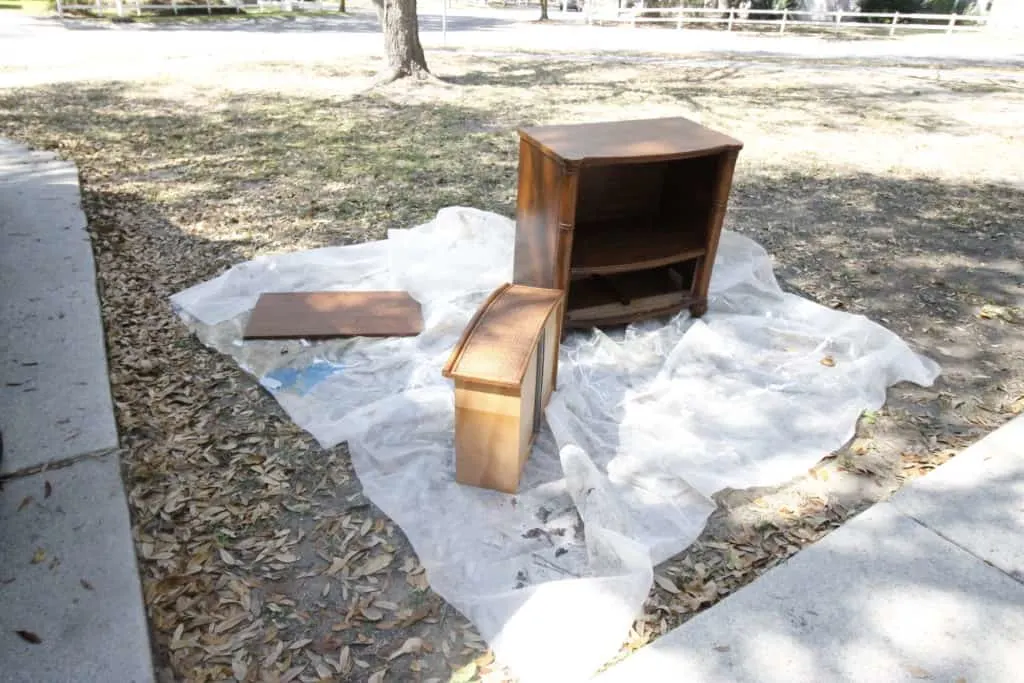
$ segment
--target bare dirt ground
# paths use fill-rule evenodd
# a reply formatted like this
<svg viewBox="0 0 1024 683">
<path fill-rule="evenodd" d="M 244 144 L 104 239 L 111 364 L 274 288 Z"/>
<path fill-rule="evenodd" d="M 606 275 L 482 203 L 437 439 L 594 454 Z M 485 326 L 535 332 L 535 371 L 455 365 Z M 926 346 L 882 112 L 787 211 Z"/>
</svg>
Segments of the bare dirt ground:
<svg viewBox="0 0 1024 683">
<path fill-rule="evenodd" d="M 773 254 L 783 286 L 824 304 L 872 317 L 942 364 L 944 374 L 933 388 L 895 387 L 884 410 L 864 415 L 853 442 L 775 490 L 724 491 L 700 541 L 665 564 L 622 652 L 634 649 L 709 606 L 899 487 L 904 480 L 925 473 L 1024 408 L 1024 139 L 1024 75 L 1006 68 L 871 67 L 840 63 L 723 60 L 662 63 L 440 52 L 432 54 L 432 68 L 450 84 L 398 85 L 353 97 L 377 64 L 254 62 L 131 82 L 85 82 L 0 91 L 0 134 L 55 151 L 78 163 L 97 256 L 124 466 L 156 655 L 162 680 L 319 681 L 506 680 L 472 626 L 432 592 L 403 534 L 362 496 L 344 447 L 325 452 L 289 421 L 269 395 L 227 359 L 203 348 L 169 310 L 168 296 L 255 255 L 383 238 L 387 229 L 425 222 L 441 207 L 461 204 L 513 215 L 518 124 L 677 115 L 693 116 L 744 141 L 727 227 L 757 239 Z"/>
</svg>

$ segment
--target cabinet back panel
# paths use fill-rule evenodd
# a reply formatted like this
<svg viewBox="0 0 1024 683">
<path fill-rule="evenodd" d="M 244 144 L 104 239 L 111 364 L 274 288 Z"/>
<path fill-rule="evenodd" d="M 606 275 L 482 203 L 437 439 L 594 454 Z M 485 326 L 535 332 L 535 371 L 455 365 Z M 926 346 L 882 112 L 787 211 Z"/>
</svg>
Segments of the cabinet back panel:
<svg viewBox="0 0 1024 683">
<path fill-rule="evenodd" d="M 667 163 L 640 163 L 605 166 L 582 166 L 580 173 L 576 218 L 577 223 L 616 218 L 651 216 L 657 213 L 662 200 L 662 193 Z"/>
<path fill-rule="evenodd" d="M 660 214 L 672 223 L 665 227 L 684 230 L 690 233 L 706 236 L 709 228 L 712 211 L 712 202 L 719 176 L 719 156 L 715 155 L 682 160 L 671 163 L 665 171 L 665 187 L 660 199 Z"/>
</svg>

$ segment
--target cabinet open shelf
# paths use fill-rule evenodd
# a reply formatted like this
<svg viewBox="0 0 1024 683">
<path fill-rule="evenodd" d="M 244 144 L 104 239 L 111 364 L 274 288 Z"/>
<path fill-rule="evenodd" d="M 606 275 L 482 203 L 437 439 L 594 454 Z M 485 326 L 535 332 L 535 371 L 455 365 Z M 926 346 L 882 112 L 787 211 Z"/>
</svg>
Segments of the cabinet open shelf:
<svg viewBox="0 0 1024 683">
<path fill-rule="evenodd" d="M 707 250 L 701 235 L 672 228 L 657 219 L 623 217 L 577 224 L 572 249 L 571 274 L 575 276 L 592 274 L 597 275 L 606 275 L 672 264 L 702 256 Z"/>
<path fill-rule="evenodd" d="M 674 313 L 697 301 L 692 292 L 696 265 L 694 261 L 690 262 L 611 275 L 591 275 L 574 278 L 569 289 L 568 311 L 565 322 L 568 327 L 591 327 L 597 322 L 608 325 L 635 320 L 639 317 L 649 317 Z"/>
</svg>

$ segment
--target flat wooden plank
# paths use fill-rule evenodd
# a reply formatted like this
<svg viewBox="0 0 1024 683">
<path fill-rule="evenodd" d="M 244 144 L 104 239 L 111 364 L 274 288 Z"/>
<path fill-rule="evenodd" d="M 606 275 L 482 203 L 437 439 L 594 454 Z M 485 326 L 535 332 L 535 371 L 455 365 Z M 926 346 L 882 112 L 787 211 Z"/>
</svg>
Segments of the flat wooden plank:
<svg viewBox="0 0 1024 683">
<path fill-rule="evenodd" d="M 553 156 L 575 163 L 625 161 L 649 161 L 688 157 L 730 149 L 740 150 L 743 142 L 683 117 L 665 118 L 529 127 L 519 129 L 520 135 L 530 140 Z"/>
<path fill-rule="evenodd" d="M 443 371 L 444 377 L 517 389 L 522 387 L 528 364 L 549 315 L 564 298 L 562 290 L 507 284 L 496 290 L 481 307 L 466 329 L 462 338 L 453 351 Z"/>
<path fill-rule="evenodd" d="M 421 305 L 405 291 L 346 291 L 342 292 L 294 292 L 262 294 L 253 310 L 243 335 L 243 339 L 325 338 L 359 336 L 373 337 L 394 336 L 415 336 L 423 330 Z"/>
<path fill-rule="evenodd" d="M 695 258 L 704 254 L 703 236 L 695 231 L 674 230 L 671 226 L 659 225 L 658 220 L 650 218 L 626 219 L 618 218 L 578 225 L 574 236 L 571 271 L 573 275 L 598 274 L 614 274 L 667 265 Z"/>
</svg>

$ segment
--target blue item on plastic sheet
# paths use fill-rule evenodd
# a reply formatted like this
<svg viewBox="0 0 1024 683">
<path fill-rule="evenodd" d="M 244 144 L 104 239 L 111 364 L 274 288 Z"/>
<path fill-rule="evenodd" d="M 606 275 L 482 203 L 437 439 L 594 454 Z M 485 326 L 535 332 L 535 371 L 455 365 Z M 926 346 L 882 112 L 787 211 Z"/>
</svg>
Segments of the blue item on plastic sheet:
<svg viewBox="0 0 1024 683">
<path fill-rule="evenodd" d="M 260 380 L 260 384 L 272 392 L 288 392 L 300 396 L 304 396 L 322 381 L 342 370 L 345 366 L 323 360 L 317 360 L 303 368 L 284 367 L 276 369 L 264 375 Z"/>
</svg>

